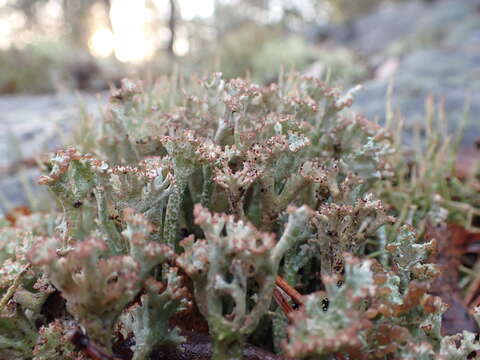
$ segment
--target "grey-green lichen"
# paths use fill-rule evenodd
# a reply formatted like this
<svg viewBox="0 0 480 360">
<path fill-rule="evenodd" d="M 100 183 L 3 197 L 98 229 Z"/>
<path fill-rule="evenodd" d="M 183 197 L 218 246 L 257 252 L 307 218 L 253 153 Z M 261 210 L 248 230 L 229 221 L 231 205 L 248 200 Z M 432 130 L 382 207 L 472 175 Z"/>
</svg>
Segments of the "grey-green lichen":
<svg viewBox="0 0 480 360">
<path fill-rule="evenodd" d="M 358 87 L 344 93 L 317 80 L 292 75 L 281 78 L 278 84 L 261 87 L 242 79 L 225 81 L 219 73 L 208 79 L 186 82 L 163 79 L 146 91 L 141 84 L 125 80 L 113 94 L 94 143 L 89 138 L 53 155 L 39 181 L 50 189 L 58 205 L 56 213 L 28 215 L 0 226 L 0 271 L 4 275 L 0 281 L 0 359 L 82 358 L 67 340 L 67 333 L 79 325 L 93 343 L 106 354 L 115 354 L 120 340 L 134 359 L 148 359 L 160 345 L 174 346 L 188 340 L 181 332 L 190 327 L 174 317 L 183 312 L 198 309 L 212 339 L 214 360 L 239 359 L 250 335 L 260 338 L 268 351 L 271 343 L 289 357 L 312 359 L 333 359 L 338 356 L 360 359 L 463 359 L 480 346 L 469 332 L 452 337 L 442 337 L 440 330 L 444 303 L 428 293 L 430 284 L 438 272 L 434 264 L 427 263 L 436 241 L 423 239 L 412 227 L 427 218 L 433 207 L 418 212 L 410 222 L 402 211 L 404 204 L 413 205 L 420 195 L 398 181 L 406 176 L 401 168 L 396 140 L 387 130 L 348 111 Z M 278 316 L 278 305 L 272 301 L 275 292 L 286 295 L 285 302 L 294 299 L 277 288 L 278 276 L 305 295 L 286 317 Z M 53 315 L 47 312 L 56 298 L 60 310 Z"/>
</svg>

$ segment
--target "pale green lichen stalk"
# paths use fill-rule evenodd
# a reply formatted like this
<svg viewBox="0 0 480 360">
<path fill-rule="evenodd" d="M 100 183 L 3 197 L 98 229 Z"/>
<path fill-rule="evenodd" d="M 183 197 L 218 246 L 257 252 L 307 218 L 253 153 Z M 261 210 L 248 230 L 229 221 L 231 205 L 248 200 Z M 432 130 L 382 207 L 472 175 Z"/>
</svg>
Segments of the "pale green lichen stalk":
<svg viewBox="0 0 480 360">
<path fill-rule="evenodd" d="M 203 229 L 206 239 L 194 241 L 191 237 L 183 240 L 182 245 L 185 249 L 178 261 L 195 283 L 195 296 L 200 306 L 200 310 L 207 320 L 215 346 L 214 359 L 241 359 L 243 346 L 246 338 L 256 327 L 261 318 L 269 308 L 280 262 L 285 252 L 301 239 L 300 235 L 310 216 L 310 210 L 305 207 L 289 210 L 290 214 L 283 235 L 276 244 L 272 234 L 257 231 L 251 224 L 246 224 L 242 221 L 235 221 L 233 215 L 213 215 L 198 204 L 194 210 L 195 222 Z M 255 292 L 254 300 L 249 298 L 250 292 Z"/>
</svg>

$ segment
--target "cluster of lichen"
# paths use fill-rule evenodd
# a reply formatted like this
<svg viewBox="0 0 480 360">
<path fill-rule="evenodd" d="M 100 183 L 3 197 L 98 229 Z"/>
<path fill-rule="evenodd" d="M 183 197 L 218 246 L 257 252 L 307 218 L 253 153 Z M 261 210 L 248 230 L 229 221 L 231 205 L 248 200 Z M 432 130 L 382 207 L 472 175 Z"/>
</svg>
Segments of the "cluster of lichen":
<svg viewBox="0 0 480 360">
<path fill-rule="evenodd" d="M 107 353 L 114 353 L 113 343 L 127 338 L 135 359 L 147 359 L 159 344 L 178 344 L 187 339 L 169 320 L 181 311 L 195 306 L 208 324 L 215 359 L 240 359 L 251 334 L 289 357 L 314 359 L 346 358 L 463 359 L 480 345 L 470 333 L 444 338 L 440 333 L 442 313 L 446 308 L 440 299 L 428 294 L 429 284 L 438 273 L 434 264 L 426 263 L 436 241 L 418 239 L 412 226 L 396 220 L 400 208 L 387 202 L 392 199 L 387 190 L 396 176 L 395 147 L 388 131 L 348 111 L 355 89 L 343 94 L 319 81 L 292 75 L 264 88 L 240 79 L 225 82 L 218 73 L 210 79 L 184 84 L 163 79 L 150 91 L 144 91 L 140 84 L 127 81 L 112 96 L 95 141 L 85 136 L 75 147 L 56 152 L 39 182 L 48 186 L 57 200 L 59 212 L 22 217 L 14 224 L 4 224 L 0 230 L 1 280 L 0 359 L 63 359 L 84 357 L 66 340 L 68 331 L 80 325 L 88 337 Z M 278 275 L 304 295 L 301 307 L 284 317 L 272 300 Z M 45 311 L 55 296 L 67 302 L 54 314 Z M 365 259 L 380 254 L 381 261 Z"/>
</svg>

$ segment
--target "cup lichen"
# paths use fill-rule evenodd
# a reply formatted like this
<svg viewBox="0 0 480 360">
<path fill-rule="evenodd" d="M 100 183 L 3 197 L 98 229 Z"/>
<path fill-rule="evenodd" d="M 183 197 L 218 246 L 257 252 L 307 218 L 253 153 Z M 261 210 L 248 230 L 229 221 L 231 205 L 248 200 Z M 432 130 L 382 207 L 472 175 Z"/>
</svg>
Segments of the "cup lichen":
<svg viewBox="0 0 480 360">
<path fill-rule="evenodd" d="M 140 83 L 125 80 L 111 98 L 109 108 L 99 126 L 97 142 L 83 141 L 53 155 L 40 182 L 49 187 L 57 202 L 57 212 L 26 216 L 14 224 L 2 223 L 0 230 L 1 293 L 6 302 L 0 310 L 0 358 L 11 359 L 81 358 L 86 355 L 65 341 L 67 332 L 80 326 L 88 338 L 107 356 L 148 360 L 162 346 L 176 346 L 190 340 L 184 334 L 189 324 L 173 326 L 170 319 L 185 309 L 199 309 L 199 316 L 207 321 L 215 360 L 248 358 L 248 341 L 255 341 L 268 351 L 281 351 L 288 357 L 311 359 L 464 359 L 480 346 L 471 332 L 443 338 L 440 332 L 445 303 L 427 292 L 438 271 L 428 260 L 436 242 L 419 236 L 412 225 L 427 221 L 432 209 L 423 209 L 409 226 L 396 199 L 409 196 L 413 190 L 400 186 L 398 147 L 393 133 L 349 111 L 356 88 L 344 94 L 318 80 L 291 75 L 280 79 L 279 83 L 261 87 L 242 79 L 226 81 L 216 73 L 210 79 L 191 81 L 181 93 L 175 80 L 162 80 L 150 90 L 144 90 Z M 284 317 L 278 316 L 278 306 L 272 301 L 279 275 L 302 294 L 302 304 Z M 130 351 L 119 354 L 119 342 Z M 207 351 L 198 357 L 206 360 L 211 354 Z"/>
</svg>

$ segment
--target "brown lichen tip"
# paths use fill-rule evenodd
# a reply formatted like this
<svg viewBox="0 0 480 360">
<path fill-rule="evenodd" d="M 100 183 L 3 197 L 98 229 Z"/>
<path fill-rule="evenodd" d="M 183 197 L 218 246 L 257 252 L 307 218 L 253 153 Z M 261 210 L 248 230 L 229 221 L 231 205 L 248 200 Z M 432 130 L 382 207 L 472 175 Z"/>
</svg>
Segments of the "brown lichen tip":
<svg viewBox="0 0 480 360">
<path fill-rule="evenodd" d="M 109 99 L 111 103 L 120 103 L 127 100 L 131 99 L 134 95 L 142 94 L 143 90 L 143 85 L 141 81 L 134 81 L 127 79 L 122 79 L 121 84 L 121 88 L 114 91 Z"/>
<path fill-rule="evenodd" d="M 207 234 L 212 233 L 218 234 L 225 225 L 226 229 L 231 234 L 226 245 L 229 252 L 233 254 L 238 254 L 247 253 L 260 255 L 273 249 L 276 243 L 274 234 L 259 232 L 254 226 L 249 223 L 245 223 L 242 221 L 235 222 L 233 215 L 219 214 L 212 214 L 205 208 L 198 204 L 194 208 L 195 223 L 206 227 L 205 231 Z M 215 226 L 210 228 L 210 224 Z"/>
<path fill-rule="evenodd" d="M 53 183 L 59 179 L 61 175 L 65 173 L 68 169 L 71 162 L 77 160 L 85 160 L 93 158 L 90 154 L 85 154 L 83 155 L 77 150 L 73 147 L 68 147 L 58 151 L 50 160 L 52 167 L 52 169 L 49 175 L 43 175 L 38 178 L 38 183 L 44 185 Z"/>
</svg>

